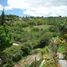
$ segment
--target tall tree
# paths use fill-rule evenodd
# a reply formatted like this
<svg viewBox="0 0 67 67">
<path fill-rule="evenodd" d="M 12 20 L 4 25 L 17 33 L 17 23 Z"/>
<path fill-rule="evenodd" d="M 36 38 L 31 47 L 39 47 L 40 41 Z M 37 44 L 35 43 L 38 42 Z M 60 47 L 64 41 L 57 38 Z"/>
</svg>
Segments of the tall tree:
<svg viewBox="0 0 67 67">
<path fill-rule="evenodd" d="M 5 16 L 4 7 L 1 15 L 1 25 L 4 25 L 5 21 Z"/>
</svg>

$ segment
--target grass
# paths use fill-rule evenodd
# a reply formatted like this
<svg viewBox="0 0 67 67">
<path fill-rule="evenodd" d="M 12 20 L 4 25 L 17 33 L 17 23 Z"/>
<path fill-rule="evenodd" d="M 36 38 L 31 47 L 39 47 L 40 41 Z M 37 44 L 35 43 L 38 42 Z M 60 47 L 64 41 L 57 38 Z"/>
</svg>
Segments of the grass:
<svg viewBox="0 0 67 67">
<path fill-rule="evenodd" d="M 41 66 L 44 67 L 55 67 L 55 64 L 53 63 L 45 63 Z"/>
<path fill-rule="evenodd" d="M 39 25 L 37 26 L 33 26 L 36 28 L 43 29 L 47 29 L 52 25 Z"/>
<path fill-rule="evenodd" d="M 61 67 L 59 63 L 51 62 L 53 63 L 49 62 L 44 63 L 41 67 Z"/>
<path fill-rule="evenodd" d="M 44 30 L 48 29 L 51 25 L 37 25 L 39 26 L 32 26 L 32 28 L 30 27 L 31 26 L 22 28 L 26 31 L 30 32 L 31 31 L 33 27 L 36 28 L 40 29 L 44 29 Z"/>
<path fill-rule="evenodd" d="M 66 47 L 63 43 L 63 45 L 60 45 L 58 51 L 58 52 L 63 53 L 65 52 L 65 49 L 67 46 Z"/>
</svg>

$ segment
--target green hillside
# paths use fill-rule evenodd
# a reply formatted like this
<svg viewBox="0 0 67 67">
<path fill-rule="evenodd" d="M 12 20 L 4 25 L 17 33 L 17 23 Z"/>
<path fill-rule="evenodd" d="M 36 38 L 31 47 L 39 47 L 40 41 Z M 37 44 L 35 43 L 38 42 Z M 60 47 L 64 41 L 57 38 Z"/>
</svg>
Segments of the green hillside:
<svg viewBox="0 0 67 67">
<path fill-rule="evenodd" d="M 64 54 L 65 55 L 65 59 L 67 59 L 67 17 L 21 17 L 13 15 L 5 15 L 4 19 L 5 18 L 3 25 L 2 23 L 3 21 L 2 16 L 0 16 L 0 21 L 1 19 L 0 24 L 0 56 L 1 62 L 0 67 L 12 67 L 18 62 L 28 56 L 31 55 L 38 53 L 41 53 L 43 56 L 43 60 L 45 56 L 47 56 L 46 58 L 50 61 L 51 59 L 50 57 L 50 60 L 49 59 L 48 59 L 50 50 L 52 50 L 56 52 L 56 51 Z M 58 38 L 57 42 L 56 44 L 54 41 L 54 39 Z M 55 46 L 51 46 L 51 44 L 54 44 Z M 57 47 L 56 47 L 57 43 L 59 46 Z M 57 49 L 55 49 L 53 50 L 54 47 Z M 52 60 L 54 60 L 53 58 Z"/>
</svg>

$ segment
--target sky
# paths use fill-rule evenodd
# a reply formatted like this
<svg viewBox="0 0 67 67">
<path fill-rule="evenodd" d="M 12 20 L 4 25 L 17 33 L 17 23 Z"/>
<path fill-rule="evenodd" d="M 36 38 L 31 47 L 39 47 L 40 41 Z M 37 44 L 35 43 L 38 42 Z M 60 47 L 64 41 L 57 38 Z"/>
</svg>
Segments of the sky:
<svg viewBox="0 0 67 67">
<path fill-rule="evenodd" d="M 12 14 L 20 16 L 36 16 L 34 17 L 39 16 L 41 17 L 42 16 L 46 17 L 53 16 L 67 16 L 67 0 L 0 0 L 0 15 L 4 7 L 5 9 L 5 14 Z"/>
</svg>

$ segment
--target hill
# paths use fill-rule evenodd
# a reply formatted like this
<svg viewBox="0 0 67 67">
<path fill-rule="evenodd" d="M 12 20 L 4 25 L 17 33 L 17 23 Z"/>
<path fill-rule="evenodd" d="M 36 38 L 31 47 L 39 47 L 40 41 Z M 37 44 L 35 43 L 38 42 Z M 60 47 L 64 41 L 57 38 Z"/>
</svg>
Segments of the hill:
<svg viewBox="0 0 67 67">
<path fill-rule="evenodd" d="M 1 25 L 0 23 L 0 55 L 1 61 L 2 61 L 0 65 L 4 67 L 13 67 L 15 64 L 16 63 L 20 60 L 29 55 L 35 53 L 43 53 L 43 55 L 44 57 L 44 54 L 47 55 L 46 53 L 48 53 L 48 49 L 51 49 L 47 47 L 51 46 L 50 45 L 50 40 L 53 38 L 59 37 L 58 38 L 61 42 L 59 43 L 59 47 L 58 51 L 64 54 L 66 59 L 67 59 L 67 44 L 66 46 L 67 42 L 67 17 L 20 17 L 13 15 L 5 15 L 5 21 L 4 25 Z M 40 49 L 39 51 L 36 49 Z M 0 22 L 1 24 L 1 20 Z"/>
</svg>

